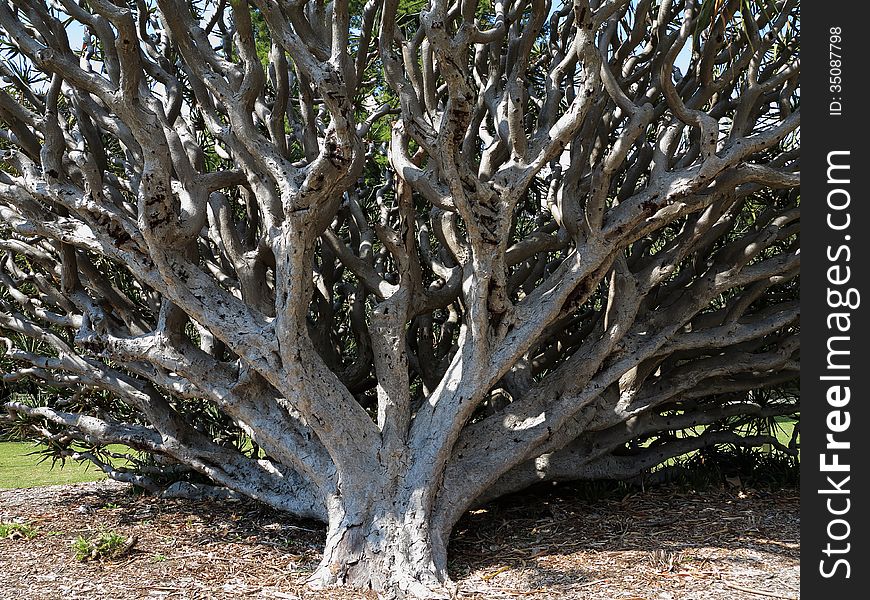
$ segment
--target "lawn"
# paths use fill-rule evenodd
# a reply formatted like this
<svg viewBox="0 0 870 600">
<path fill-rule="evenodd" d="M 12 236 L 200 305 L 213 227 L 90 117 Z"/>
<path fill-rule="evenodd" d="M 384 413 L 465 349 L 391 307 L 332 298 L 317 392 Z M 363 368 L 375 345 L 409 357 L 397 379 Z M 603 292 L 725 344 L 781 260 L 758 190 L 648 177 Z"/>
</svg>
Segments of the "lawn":
<svg viewBox="0 0 870 600">
<path fill-rule="evenodd" d="M 59 462 L 52 467 L 51 459 L 39 463 L 40 456 L 29 454 L 38 448 L 29 443 L 13 442 L 0 442 L 0 488 L 28 488 L 59 484 L 64 484 L 94 481 L 104 479 L 106 475 L 89 464 L 81 464 L 68 459 L 62 468 Z"/>
<path fill-rule="evenodd" d="M 789 445 L 795 427 L 798 421 L 790 417 L 776 417 L 775 419 L 779 427 L 776 431 L 776 436 L 779 442 L 787 446 Z M 798 437 L 798 443 L 799 441 L 799 435 Z"/>
</svg>

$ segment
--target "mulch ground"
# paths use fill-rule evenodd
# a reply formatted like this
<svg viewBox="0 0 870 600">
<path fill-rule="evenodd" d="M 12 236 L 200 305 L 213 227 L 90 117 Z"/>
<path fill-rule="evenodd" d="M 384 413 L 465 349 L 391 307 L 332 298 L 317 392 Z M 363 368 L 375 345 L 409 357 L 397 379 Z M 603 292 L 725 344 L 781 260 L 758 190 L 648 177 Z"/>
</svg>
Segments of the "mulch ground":
<svg viewBox="0 0 870 600">
<path fill-rule="evenodd" d="M 727 489 L 692 492 L 671 486 L 591 502 L 562 487 L 515 496 L 466 515 L 455 530 L 450 552 L 450 573 L 457 586 L 457 598 L 479 600 L 507 598 L 609 600 L 747 600 L 799 598 L 799 498 L 796 489 L 770 491 Z M 325 535 L 321 525 L 288 517 L 253 502 L 209 503 L 158 499 L 133 495 L 127 486 L 110 481 L 24 490 L 0 490 L 0 518 L 4 522 L 26 522 L 38 528 L 31 539 L 0 539 L 0 597 L 23 600 L 186 599 L 373 599 L 368 595 L 341 590 L 317 591 L 305 588 L 304 580 L 316 565 Z M 123 555 L 109 560 L 77 562 L 72 545 L 79 536 L 90 537 L 106 531 L 137 537 L 136 545 Z"/>
</svg>

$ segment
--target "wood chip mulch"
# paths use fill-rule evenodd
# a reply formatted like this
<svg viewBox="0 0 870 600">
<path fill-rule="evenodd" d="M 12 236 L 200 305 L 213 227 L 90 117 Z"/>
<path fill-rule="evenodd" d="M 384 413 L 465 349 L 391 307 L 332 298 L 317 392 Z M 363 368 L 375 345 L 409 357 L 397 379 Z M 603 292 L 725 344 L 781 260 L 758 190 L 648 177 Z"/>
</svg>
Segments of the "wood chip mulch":
<svg viewBox="0 0 870 600">
<path fill-rule="evenodd" d="M 504 499 L 466 515 L 455 529 L 449 557 L 450 574 L 457 585 L 457 598 L 473 600 L 516 598 L 535 600 L 732 600 L 795 599 L 799 597 L 799 497 L 796 489 L 766 491 L 732 488 L 694 492 L 675 487 L 663 487 L 590 502 L 561 487 Z M 303 583 L 317 563 L 325 535 L 322 525 L 285 516 L 254 502 L 205 503 L 136 496 L 125 484 L 102 482 L 21 490 L 0 490 L 0 521 L 28 523 L 37 529 L 33 538 L 0 539 L 0 597 L 23 600 L 230 599 L 371 599 L 375 596 L 344 590 L 308 590 Z M 80 536 L 88 538 L 110 530 L 137 541 L 127 552 L 109 559 L 80 562 L 75 559 L 72 543 Z"/>
</svg>

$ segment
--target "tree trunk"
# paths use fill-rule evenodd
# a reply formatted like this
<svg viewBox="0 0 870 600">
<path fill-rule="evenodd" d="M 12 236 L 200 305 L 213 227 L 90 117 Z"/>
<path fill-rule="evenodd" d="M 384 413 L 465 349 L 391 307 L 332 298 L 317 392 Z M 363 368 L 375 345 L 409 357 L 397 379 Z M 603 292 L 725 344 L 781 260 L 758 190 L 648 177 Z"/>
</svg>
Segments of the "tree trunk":
<svg viewBox="0 0 870 600">
<path fill-rule="evenodd" d="M 449 598 L 451 585 L 446 568 L 446 545 L 441 535 L 430 530 L 431 510 L 416 503 L 394 497 L 373 503 L 363 510 L 348 511 L 348 503 L 330 512 L 330 523 L 323 557 L 318 568 L 308 581 L 313 587 L 347 586 L 373 590 L 387 598 Z"/>
</svg>

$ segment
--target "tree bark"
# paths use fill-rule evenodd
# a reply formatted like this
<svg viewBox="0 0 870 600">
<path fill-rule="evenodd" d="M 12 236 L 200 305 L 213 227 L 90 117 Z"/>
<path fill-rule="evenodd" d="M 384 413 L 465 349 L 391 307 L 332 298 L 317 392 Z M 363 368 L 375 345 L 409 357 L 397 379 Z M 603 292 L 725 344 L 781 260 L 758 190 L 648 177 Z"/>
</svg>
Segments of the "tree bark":
<svg viewBox="0 0 870 600">
<path fill-rule="evenodd" d="M 377 500 L 354 502 L 346 498 L 329 511 L 329 524 L 324 554 L 320 564 L 308 582 L 317 587 L 352 586 L 361 589 L 371 589 L 388 598 L 449 598 L 452 585 L 447 574 L 446 538 L 431 529 L 432 507 L 423 505 L 414 499 L 421 496 L 418 490 L 385 497 L 377 490 Z"/>
</svg>

